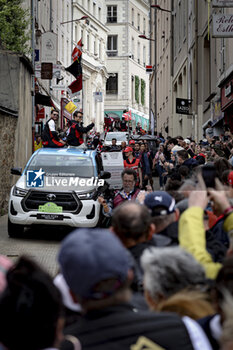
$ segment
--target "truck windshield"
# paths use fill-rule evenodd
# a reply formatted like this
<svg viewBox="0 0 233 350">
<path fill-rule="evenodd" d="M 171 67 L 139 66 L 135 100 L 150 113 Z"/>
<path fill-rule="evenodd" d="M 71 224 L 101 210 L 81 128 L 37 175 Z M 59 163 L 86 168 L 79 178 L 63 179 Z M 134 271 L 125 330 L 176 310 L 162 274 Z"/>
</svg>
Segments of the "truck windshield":
<svg viewBox="0 0 233 350">
<path fill-rule="evenodd" d="M 114 137 L 115 139 L 116 137 L 117 141 L 127 141 L 127 133 L 121 132 L 117 133 L 107 133 L 106 137 L 106 141 L 111 141 Z"/>
<path fill-rule="evenodd" d="M 93 163 L 91 158 L 81 156 L 53 155 L 37 154 L 39 155 L 34 156 L 25 171 L 32 170 L 39 170 L 41 167 L 44 172 L 46 176 L 74 177 L 87 178 L 94 176 L 94 168 Z"/>
</svg>

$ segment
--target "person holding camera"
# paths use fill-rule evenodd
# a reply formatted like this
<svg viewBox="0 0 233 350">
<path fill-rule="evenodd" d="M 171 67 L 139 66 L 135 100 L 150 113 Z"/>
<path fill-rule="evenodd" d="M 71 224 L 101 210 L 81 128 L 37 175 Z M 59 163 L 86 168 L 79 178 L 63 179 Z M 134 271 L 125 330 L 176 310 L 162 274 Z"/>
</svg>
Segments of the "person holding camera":
<svg viewBox="0 0 233 350">
<path fill-rule="evenodd" d="M 122 173 L 121 175 L 122 179 L 122 189 L 115 194 L 114 198 L 107 201 L 106 200 L 103 196 L 99 196 L 98 198 L 98 202 L 102 205 L 103 209 L 103 214 L 106 216 L 110 217 L 112 214 L 112 210 L 119 205 L 125 201 L 130 200 L 136 200 L 137 197 L 140 192 L 140 189 L 136 187 L 137 176 L 136 172 L 132 169 L 126 168 Z"/>
</svg>

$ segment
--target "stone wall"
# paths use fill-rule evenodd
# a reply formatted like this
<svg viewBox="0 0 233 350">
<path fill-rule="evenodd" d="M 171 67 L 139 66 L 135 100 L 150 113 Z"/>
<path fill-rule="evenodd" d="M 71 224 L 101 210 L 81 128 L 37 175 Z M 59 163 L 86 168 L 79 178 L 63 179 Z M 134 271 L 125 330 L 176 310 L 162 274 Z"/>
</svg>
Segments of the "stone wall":
<svg viewBox="0 0 233 350">
<path fill-rule="evenodd" d="M 4 215 L 7 211 L 8 201 L 9 197 L 10 189 L 12 185 L 12 180 L 13 176 L 10 174 L 10 170 L 14 165 L 14 160 L 15 154 L 14 150 L 15 146 L 15 132 L 17 124 L 17 118 L 0 112 L 0 138 L 1 142 L 0 153 L 0 215 Z"/>
<path fill-rule="evenodd" d="M 24 168 L 28 160 L 32 153 L 32 106 L 31 83 L 31 76 L 33 72 L 31 65 L 27 58 L 8 51 L 0 50 L 0 81 L 2 82 L 0 85 L 0 169 L 0 215 L 7 213 L 7 205 L 11 186 L 17 181 L 18 177 L 10 174 L 11 167 L 19 167 Z"/>
</svg>

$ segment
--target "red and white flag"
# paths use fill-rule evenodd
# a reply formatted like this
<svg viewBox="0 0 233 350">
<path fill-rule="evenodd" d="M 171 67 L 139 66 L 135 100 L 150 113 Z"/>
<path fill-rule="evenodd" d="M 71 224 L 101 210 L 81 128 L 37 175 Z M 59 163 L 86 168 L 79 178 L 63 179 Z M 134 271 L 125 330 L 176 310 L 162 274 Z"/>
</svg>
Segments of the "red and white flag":
<svg viewBox="0 0 233 350">
<path fill-rule="evenodd" d="M 122 115 L 125 119 L 125 121 L 129 121 L 133 119 L 132 118 L 131 110 L 127 112 Z"/>
<path fill-rule="evenodd" d="M 73 61 L 77 60 L 82 54 L 82 39 L 80 39 L 77 44 L 77 46 L 76 44 L 74 50 L 73 48 L 72 57 Z"/>
<path fill-rule="evenodd" d="M 68 91 L 70 94 L 70 90 L 72 94 L 73 94 L 81 90 L 82 90 L 82 74 L 78 76 L 76 80 L 71 83 L 68 87 Z"/>
</svg>

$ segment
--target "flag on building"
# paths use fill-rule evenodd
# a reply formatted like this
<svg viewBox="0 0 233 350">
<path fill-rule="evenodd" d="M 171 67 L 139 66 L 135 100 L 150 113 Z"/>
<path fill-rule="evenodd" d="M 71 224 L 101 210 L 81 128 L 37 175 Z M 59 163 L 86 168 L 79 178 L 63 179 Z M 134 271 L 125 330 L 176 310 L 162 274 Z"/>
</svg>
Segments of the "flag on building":
<svg viewBox="0 0 233 350">
<path fill-rule="evenodd" d="M 81 90 L 82 90 L 82 74 L 78 76 L 77 79 L 68 86 L 68 90 L 69 88 L 72 94 L 73 94 Z"/>
<path fill-rule="evenodd" d="M 81 73 L 82 75 L 82 67 L 81 62 L 82 56 L 81 56 L 75 60 L 69 67 L 65 68 L 65 70 L 72 74 L 76 79 Z"/>
<path fill-rule="evenodd" d="M 77 46 L 76 44 L 74 50 L 73 48 L 72 57 L 73 61 L 77 60 L 80 56 L 81 58 L 82 52 L 82 39 L 80 39 L 77 44 Z"/>
<path fill-rule="evenodd" d="M 131 111 L 129 111 L 125 113 L 121 116 L 125 118 L 125 121 L 129 121 L 132 120 L 132 116 Z"/>
</svg>

